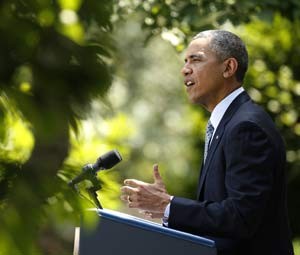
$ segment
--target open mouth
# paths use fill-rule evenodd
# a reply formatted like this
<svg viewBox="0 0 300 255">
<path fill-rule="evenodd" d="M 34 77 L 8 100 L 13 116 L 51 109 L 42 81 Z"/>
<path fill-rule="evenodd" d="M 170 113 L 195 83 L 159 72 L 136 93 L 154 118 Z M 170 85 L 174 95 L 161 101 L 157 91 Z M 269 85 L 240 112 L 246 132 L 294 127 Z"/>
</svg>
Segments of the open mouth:
<svg viewBox="0 0 300 255">
<path fill-rule="evenodd" d="M 191 81 L 187 81 L 186 83 L 185 81 L 185 85 L 188 87 L 193 86 L 195 83 Z"/>
</svg>

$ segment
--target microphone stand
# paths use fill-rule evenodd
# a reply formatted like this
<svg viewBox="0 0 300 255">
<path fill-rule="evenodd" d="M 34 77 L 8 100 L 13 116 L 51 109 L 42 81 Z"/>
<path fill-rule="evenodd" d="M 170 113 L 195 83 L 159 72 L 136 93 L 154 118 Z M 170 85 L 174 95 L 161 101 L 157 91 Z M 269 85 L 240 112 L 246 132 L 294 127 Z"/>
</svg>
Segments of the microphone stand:
<svg viewBox="0 0 300 255">
<path fill-rule="evenodd" d="M 96 191 L 101 190 L 102 187 L 95 175 L 93 177 L 92 175 L 90 179 L 89 179 L 92 183 L 94 185 L 86 189 L 89 195 L 93 201 L 96 205 L 98 209 L 103 209 L 103 208 L 99 200 L 98 201 L 98 196 L 96 192 Z"/>
<path fill-rule="evenodd" d="M 99 190 L 101 190 L 102 187 L 97 178 L 95 173 L 93 171 L 89 171 L 91 168 L 92 170 L 91 165 L 87 165 L 83 167 L 83 170 L 88 171 L 85 180 L 89 180 L 92 184 L 92 186 L 87 188 L 86 189 L 90 197 L 98 209 L 103 209 L 103 208 L 99 200 L 98 201 L 98 196 L 96 192 Z M 74 188 L 78 193 L 79 191 L 77 185 L 70 182 L 69 185 Z M 87 168 L 88 166 L 88 170 Z"/>
</svg>

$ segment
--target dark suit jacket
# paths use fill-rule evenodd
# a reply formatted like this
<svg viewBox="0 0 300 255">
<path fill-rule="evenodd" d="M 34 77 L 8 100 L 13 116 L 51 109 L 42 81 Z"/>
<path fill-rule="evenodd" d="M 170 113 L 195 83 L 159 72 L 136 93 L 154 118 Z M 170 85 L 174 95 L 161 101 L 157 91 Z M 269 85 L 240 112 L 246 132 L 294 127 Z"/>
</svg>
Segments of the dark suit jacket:
<svg viewBox="0 0 300 255">
<path fill-rule="evenodd" d="M 197 195 L 197 201 L 178 197 L 174 197 L 171 203 L 168 225 L 172 228 L 206 237 L 215 240 L 218 250 L 218 254 L 265 255 L 288 255 L 293 254 L 287 211 L 286 198 L 285 153 L 285 147 L 282 139 L 269 116 L 259 107 L 253 103 L 247 93 L 243 91 L 231 104 L 225 113 L 215 133 L 209 149 L 205 165 L 202 166 Z"/>
</svg>

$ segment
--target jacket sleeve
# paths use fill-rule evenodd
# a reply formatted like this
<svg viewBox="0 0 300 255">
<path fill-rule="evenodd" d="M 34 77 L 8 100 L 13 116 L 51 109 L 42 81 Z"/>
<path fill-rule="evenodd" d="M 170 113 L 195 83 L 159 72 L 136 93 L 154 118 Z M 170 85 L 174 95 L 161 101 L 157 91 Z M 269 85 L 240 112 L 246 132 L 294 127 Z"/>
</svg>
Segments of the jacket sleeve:
<svg viewBox="0 0 300 255">
<path fill-rule="evenodd" d="M 170 206 L 169 227 L 188 232 L 201 235 L 210 235 L 219 237 L 248 238 L 255 232 L 261 222 L 267 206 L 270 200 L 273 182 L 273 175 L 276 153 L 269 137 L 257 124 L 247 121 L 236 125 L 231 131 L 224 134 L 222 146 L 225 161 L 221 164 L 225 166 L 225 174 L 224 183 L 226 192 L 224 201 L 197 201 L 184 198 L 174 197 Z M 211 189 L 218 187 L 208 187 Z"/>
</svg>

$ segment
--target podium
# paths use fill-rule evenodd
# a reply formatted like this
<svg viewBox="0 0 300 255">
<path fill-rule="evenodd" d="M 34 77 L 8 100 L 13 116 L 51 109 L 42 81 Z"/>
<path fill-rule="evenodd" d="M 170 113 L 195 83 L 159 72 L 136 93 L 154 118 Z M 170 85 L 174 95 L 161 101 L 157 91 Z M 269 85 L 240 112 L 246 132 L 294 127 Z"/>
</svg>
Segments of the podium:
<svg viewBox="0 0 300 255">
<path fill-rule="evenodd" d="M 98 225 L 93 230 L 89 230 L 81 228 L 75 231 L 74 255 L 134 255 L 164 255 L 168 254 L 177 255 L 181 254 L 192 255 L 217 255 L 217 250 L 214 241 L 187 233 L 171 229 L 164 227 L 160 224 L 135 217 L 127 214 L 105 209 L 94 209 L 100 217 Z"/>
</svg>

